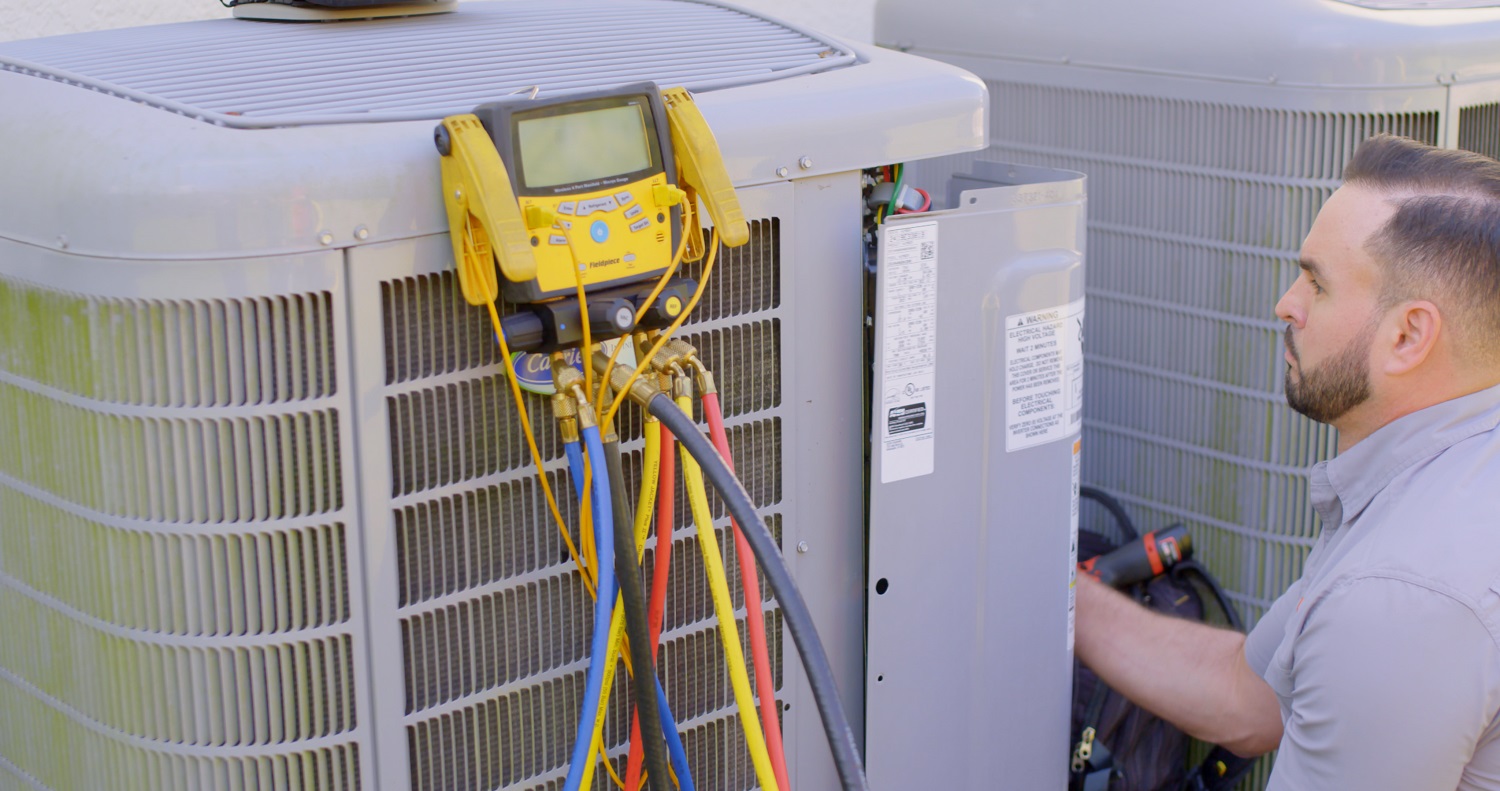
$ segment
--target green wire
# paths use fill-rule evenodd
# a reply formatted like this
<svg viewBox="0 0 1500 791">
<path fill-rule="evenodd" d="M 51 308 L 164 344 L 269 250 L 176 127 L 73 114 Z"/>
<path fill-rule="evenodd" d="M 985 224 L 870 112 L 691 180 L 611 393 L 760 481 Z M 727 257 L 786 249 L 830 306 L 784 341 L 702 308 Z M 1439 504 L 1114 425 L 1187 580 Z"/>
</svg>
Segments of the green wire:
<svg viewBox="0 0 1500 791">
<path fill-rule="evenodd" d="M 904 166 L 898 163 L 895 167 L 895 172 L 894 189 L 887 208 L 889 214 L 896 214 L 898 209 L 897 200 L 901 190 L 904 173 Z"/>
</svg>

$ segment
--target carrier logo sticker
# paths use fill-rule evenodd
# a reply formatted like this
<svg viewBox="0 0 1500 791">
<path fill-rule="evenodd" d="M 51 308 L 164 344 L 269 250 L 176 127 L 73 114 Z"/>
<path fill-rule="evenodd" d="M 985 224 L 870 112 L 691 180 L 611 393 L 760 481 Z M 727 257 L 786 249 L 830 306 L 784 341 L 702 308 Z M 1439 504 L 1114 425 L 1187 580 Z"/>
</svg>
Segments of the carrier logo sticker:
<svg viewBox="0 0 1500 791">
<path fill-rule="evenodd" d="M 541 395 L 552 395 L 555 391 L 552 379 L 550 353 L 513 352 L 512 357 L 512 364 L 519 386 L 525 391 Z M 616 366 L 633 369 L 636 363 L 633 344 L 627 344 L 627 348 L 622 350 L 616 360 Z M 577 370 L 582 371 L 581 353 L 576 347 L 563 351 L 565 361 Z M 616 340 L 600 343 L 599 348 L 607 354 L 613 353 L 615 345 L 620 341 Z"/>
<path fill-rule="evenodd" d="M 926 426 L 927 406 L 924 402 L 910 405 L 896 407 L 888 410 L 888 418 L 887 435 L 893 435 L 921 430 Z"/>
</svg>

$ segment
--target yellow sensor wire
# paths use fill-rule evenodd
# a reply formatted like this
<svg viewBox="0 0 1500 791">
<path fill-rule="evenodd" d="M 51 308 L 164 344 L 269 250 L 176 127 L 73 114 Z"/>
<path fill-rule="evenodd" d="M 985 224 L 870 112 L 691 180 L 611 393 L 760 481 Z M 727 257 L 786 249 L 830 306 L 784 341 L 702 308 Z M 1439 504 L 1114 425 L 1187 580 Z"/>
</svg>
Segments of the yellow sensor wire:
<svg viewBox="0 0 1500 791">
<path fill-rule="evenodd" d="M 712 233 L 710 248 L 698 286 L 690 300 L 681 313 L 667 329 L 661 333 L 644 358 L 637 361 L 637 365 L 623 387 L 619 390 L 600 424 L 603 425 L 613 418 L 628 395 L 631 386 L 650 365 L 650 361 L 666 344 L 687 319 L 700 301 L 713 270 L 719 246 L 719 233 L 716 227 Z"/>
<path fill-rule="evenodd" d="M 681 263 L 687 245 L 688 231 L 684 226 L 678 248 L 668 268 L 658 280 L 655 286 L 635 314 L 634 321 L 637 326 L 663 291 Z M 622 338 L 610 355 L 602 374 L 602 382 L 610 382 L 609 378 L 618 356 L 626 341 Z M 601 386 L 595 406 L 596 414 L 605 414 L 603 401 L 605 389 Z"/>
</svg>

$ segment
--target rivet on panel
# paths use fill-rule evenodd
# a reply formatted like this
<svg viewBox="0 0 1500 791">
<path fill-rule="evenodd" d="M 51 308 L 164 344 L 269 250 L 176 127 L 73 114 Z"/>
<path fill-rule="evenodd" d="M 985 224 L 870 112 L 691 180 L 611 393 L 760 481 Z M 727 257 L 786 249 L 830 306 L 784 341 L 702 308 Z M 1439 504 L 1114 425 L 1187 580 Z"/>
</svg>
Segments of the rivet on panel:
<svg viewBox="0 0 1500 791">
<path fill-rule="evenodd" d="M 355 228 L 353 234 L 356 239 L 362 241 L 368 239 L 370 233 L 368 228 L 364 225 L 360 225 Z"/>
<path fill-rule="evenodd" d="M 805 554 L 810 551 L 810 545 L 805 541 L 799 541 L 797 545 L 797 551 L 802 554 Z"/>
<path fill-rule="evenodd" d="M 318 235 L 318 240 L 322 245 L 327 246 L 332 244 L 334 240 L 334 237 L 332 233 L 328 231 L 323 231 Z"/>
<path fill-rule="evenodd" d="M 804 170 L 809 169 L 813 166 L 813 161 L 810 156 L 803 155 L 798 162 L 799 166 Z"/>
<path fill-rule="evenodd" d="M 783 178 L 787 177 L 789 173 L 789 169 L 783 166 L 776 169 L 775 173 L 779 177 Z"/>
</svg>

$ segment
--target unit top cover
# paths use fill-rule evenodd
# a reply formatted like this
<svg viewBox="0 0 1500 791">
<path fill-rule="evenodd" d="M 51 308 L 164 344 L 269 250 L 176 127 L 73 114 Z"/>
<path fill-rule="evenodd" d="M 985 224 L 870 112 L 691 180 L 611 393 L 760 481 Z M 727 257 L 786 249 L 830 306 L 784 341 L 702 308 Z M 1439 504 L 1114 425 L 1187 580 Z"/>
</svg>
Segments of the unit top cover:
<svg viewBox="0 0 1500 791">
<path fill-rule="evenodd" d="M 832 40 L 734 8 L 690 0 L 564 0 L 560 2 L 463 2 L 454 13 L 420 17 L 339 22 L 287 23 L 227 19 L 93 32 L 0 44 L 0 67 L 73 82 L 234 127 L 442 117 L 509 93 L 536 91 L 543 95 L 649 80 L 699 91 L 772 80 L 848 66 L 858 59 L 851 49 Z"/>
<path fill-rule="evenodd" d="M 500 0 L 463 3 L 451 14 L 351 22 L 276 23 L 229 19 L 81 34 L 0 44 L 0 95 L 8 99 L 0 134 L 0 184 L 29 186 L 0 192 L 0 239 L 104 257 L 200 260 L 293 253 L 447 232 L 433 121 L 515 93 L 545 96 L 640 81 L 689 87 L 714 134 L 730 177 L 738 187 L 832 174 L 984 148 L 987 123 L 985 85 L 958 67 L 888 50 L 845 44 L 728 6 L 702 0 Z"/>
<path fill-rule="evenodd" d="M 925 52 L 1211 80 L 1309 87 L 1399 87 L 1471 82 L 1500 75 L 1500 0 L 1205 0 L 1197 3 L 1184 0 L 1073 0 L 1064 4 L 1042 0 L 882 0 L 876 8 L 876 41 L 891 47 Z"/>
</svg>

